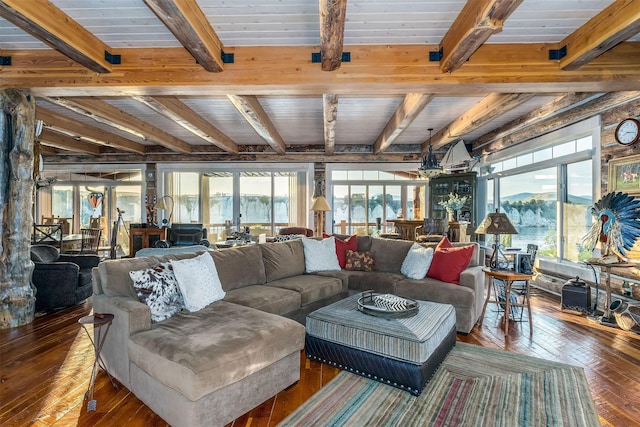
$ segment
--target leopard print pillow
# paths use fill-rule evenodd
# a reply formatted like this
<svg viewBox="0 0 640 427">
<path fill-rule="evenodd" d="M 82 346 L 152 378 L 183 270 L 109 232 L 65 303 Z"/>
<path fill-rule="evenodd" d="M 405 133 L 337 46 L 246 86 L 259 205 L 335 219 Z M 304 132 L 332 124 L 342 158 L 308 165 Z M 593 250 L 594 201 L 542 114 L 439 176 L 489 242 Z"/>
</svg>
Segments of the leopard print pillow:
<svg viewBox="0 0 640 427">
<path fill-rule="evenodd" d="M 170 262 L 163 262 L 153 267 L 137 271 L 130 271 L 129 274 L 133 282 L 139 300 L 149 306 L 151 311 L 151 318 L 152 322 L 158 322 L 169 318 L 183 309 L 184 305 L 183 297 L 180 292 L 173 268 Z"/>
</svg>

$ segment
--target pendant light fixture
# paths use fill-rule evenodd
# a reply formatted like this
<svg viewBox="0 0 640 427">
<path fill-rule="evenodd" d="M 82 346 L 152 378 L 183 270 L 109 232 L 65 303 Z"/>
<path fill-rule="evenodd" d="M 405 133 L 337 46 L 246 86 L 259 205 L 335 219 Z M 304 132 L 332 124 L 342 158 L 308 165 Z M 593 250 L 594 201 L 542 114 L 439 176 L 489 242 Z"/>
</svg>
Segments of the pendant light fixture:
<svg viewBox="0 0 640 427">
<path fill-rule="evenodd" d="M 418 170 L 418 177 L 424 179 L 429 179 L 441 174 L 442 173 L 442 169 L 437 159 L 432 151 L 432 146 L 431 141 L 433 128 L 429 128 L 429 146 L 427 155 L 423 156 L 421 165 Z"/>
</svg>

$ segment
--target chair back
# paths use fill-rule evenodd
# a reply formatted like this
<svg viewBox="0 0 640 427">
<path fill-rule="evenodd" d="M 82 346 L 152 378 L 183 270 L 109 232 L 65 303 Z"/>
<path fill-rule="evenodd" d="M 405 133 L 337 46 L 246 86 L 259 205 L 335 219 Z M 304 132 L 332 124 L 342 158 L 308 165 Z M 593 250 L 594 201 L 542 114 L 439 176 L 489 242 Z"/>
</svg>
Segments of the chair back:
<svg viewBox="0 0 640 427">
<path fill-rule="evenodd" d="M 62 249 L 63 233 L 63 228 L 62 224 L 34 224 L 33 227 L 32 244 L 45 244 L 50 245 L 56 247 L 61 250 Z"/>
<path fill-rule="evenodd" d="M 278 234 L 280 235 L 284 235 L 299 234 L 304 235 L 307 237 L 312 237 L 314 233 L 314 231 L 305 227 L 293 226 L 289 227 L 284 227 L 280 229 L 279 228 Z"/>
<path fill-rule="evenodd" d="M 101 228 L 82 228 L 81 231 L 81 244 L 80 253 L 87 254 L 97 254 L 98 250 L 99 243 L 101 235 Z"/>
<path fill-rule="evenodd" d="M 447 220 L 443 219 L 425 218 L 423 223 L 422 234 L 429 235 L 444 235 L 446 231 L 448 223 Z"/>
</svg>

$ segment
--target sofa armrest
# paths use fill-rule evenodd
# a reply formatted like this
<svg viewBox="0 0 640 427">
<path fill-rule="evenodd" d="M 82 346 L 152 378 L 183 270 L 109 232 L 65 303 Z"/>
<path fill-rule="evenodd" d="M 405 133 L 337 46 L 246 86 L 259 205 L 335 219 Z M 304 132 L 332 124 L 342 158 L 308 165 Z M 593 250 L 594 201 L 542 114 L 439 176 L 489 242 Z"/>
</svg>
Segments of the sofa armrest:
<svg viewBox="0 0 640 427">
<path fill-rule="evenodd" d="M 203 239 L 198 242 L 198 245 L 201 245 L 206 247 L 210 247 L 210 243 L 209 240 L 205 239 Z"/>
<path fill-rule="evenodd" d="M 112 297 L 101 294 L 93 294 L 93 301 L 94 313 L 110 313 L 115 315 L 102 350 L 101 356 L 105 363 L 109 372 L 126 387 L 130 389 L 129 364 L 129 355 L 128 348 L 130 336 L 137 332 L 151 329 L 151 314 L 148 306 L 132 298 L 122 296 Z"/>
<path fill-rule="evenodd" d="M 474 267 L 469 267 L 460 274 L 460 285 L 471 289 L 474 291 L 475 299 L 475 308 L 476 320 L 481 314 L 485 298 L 484 294 L 485 288 L 485 274 L 483 270 L 486 267 L 480 266 L 472 266 Z"/>
<path fill-rule="evenodd" d="M 58 261 L 65 262 L 69 262 L 77 264 L 81 270 L 91 269 L 99 264 L 100 258 L 98 255 L 88 254 L 71 255 L 65 254 L 61 254 Z"/>
</svg>

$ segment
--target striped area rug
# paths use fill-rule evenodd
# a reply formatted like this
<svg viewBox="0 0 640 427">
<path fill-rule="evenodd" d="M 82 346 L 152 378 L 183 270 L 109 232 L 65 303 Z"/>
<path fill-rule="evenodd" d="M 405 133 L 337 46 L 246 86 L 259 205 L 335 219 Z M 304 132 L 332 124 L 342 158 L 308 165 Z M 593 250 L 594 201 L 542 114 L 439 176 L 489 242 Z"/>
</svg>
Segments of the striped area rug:
<svg viewBox="0 0 640 427">
<path fill-rule="evenodd" d="M 282 422 L 278 426 L 492 426 L 577 426 L 581 427 L 600 426 L 583 368 L 462 343 L 457 343 L 420 396 L 415 397 L 404 391 L 343 371 Z"/>
</svg>

